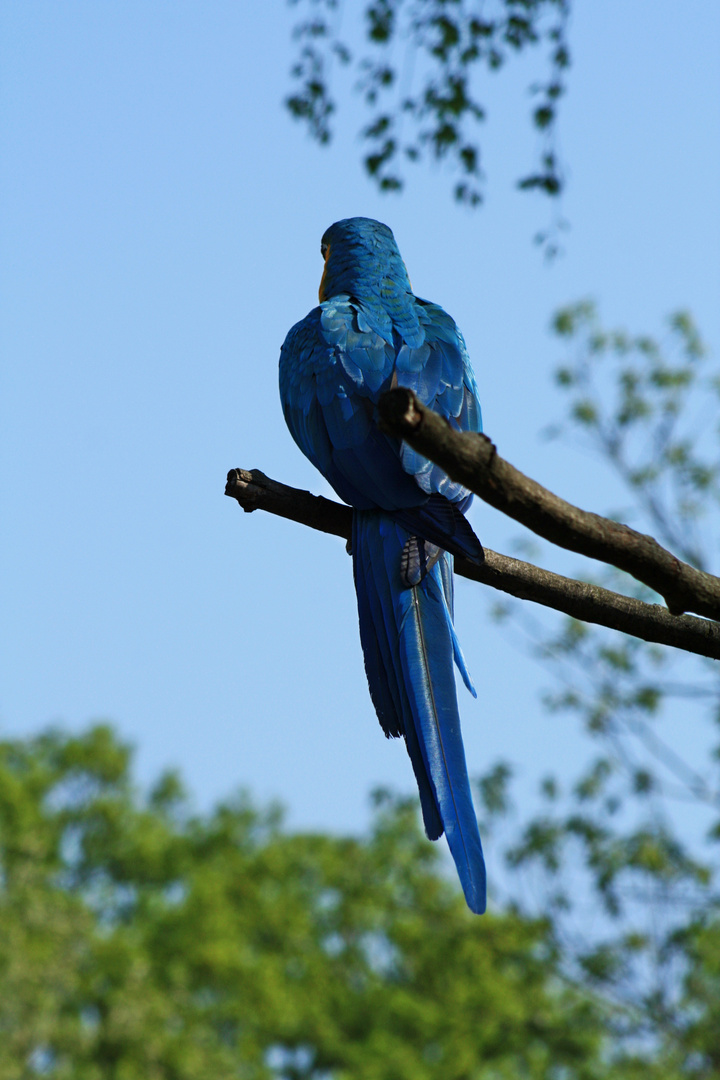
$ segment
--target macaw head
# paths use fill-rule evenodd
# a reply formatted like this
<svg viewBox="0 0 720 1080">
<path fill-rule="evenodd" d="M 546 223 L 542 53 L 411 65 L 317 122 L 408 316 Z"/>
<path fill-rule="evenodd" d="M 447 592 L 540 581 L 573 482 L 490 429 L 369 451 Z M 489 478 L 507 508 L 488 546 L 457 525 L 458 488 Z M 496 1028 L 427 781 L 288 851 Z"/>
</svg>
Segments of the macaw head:
<svg viewBox="0 0 720 1080">
<path fill-rule="evenodd" d="M 325 263 L 319 291 L 320 302 L 342 293 L 348 294 L 359 299 L 378 297 L 412 291 L 406 268 L 398 249 L 392 232 L 388 226 L 371 218 L 355 217 L 336 222 L 327 229 L 321 240 L 321 250 Z"/>
</svg>

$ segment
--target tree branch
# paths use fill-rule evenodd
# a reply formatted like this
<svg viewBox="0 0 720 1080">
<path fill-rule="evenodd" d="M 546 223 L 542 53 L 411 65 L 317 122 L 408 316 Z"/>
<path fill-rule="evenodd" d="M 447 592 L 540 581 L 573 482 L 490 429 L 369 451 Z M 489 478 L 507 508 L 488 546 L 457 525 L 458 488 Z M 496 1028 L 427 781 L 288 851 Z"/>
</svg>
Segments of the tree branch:
<svg viewBox="0 0 720 1080">
<path fill-rule="evenodd" d="M 720 579 L 690 566 L 662 547 L 656 540 L 625 525 L 575 507 L 529 478 L 499 456 L 493 443 L 485 435 L 457 431 L 444 419 L 422 404 L 410 389 L 397 388 L 384 393 L 379 402 L 380 426 L 387 433 L 403 439 L 416 450 L 441 466 L 452 479 L 460 482 L 488 503 L 554 544 L 613 565 L 628 573 L 663 596 L 670 612 L 677 615 L 690 610 L 713 620 L 720 620 Z"/>
<path fill-rule="evenodd" d="M 644 603 L 609 590 L 555 574 L 528 563 L 499 554 L 485 548 L 485 564 L 477 565 L 459 557 L 454 560 L 456 573 L 517 597 L 547 606 L 580 620 L 600 624 L 652 642 L 668 645 L 715 659 L 720 659 L 720 624 L 689 615 L 673 616 L 663 606 Z M 225 494 L 235 499 L 247 513 L 260 509 L 349 541 L 352 527 L 352 509 L 347 506 L 274 481 L 258 470 L 233 469 L 228 473 Z"/>
</svg>

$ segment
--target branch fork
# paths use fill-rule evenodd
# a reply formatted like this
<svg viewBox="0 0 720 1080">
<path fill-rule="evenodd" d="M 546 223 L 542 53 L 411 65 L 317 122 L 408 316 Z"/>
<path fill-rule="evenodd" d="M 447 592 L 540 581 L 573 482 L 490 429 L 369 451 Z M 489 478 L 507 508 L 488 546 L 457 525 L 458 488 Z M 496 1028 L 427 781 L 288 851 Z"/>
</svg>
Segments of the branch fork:
<svg viewBox="0 0 720 1080">
<path fill-rule="evenodd" d="M 687 564 L 665 549 L 652 538 L 623 524 L 580 509 L 557 496 L 522 473 L 500 456 L 492 442 L 484 435 L 457 431 L 444 419 L 422 404 L 411 390 L 398 387 L 382 395 L 379 404 L 380 427 L 387 433 L 402 439 L 416 450 L 442 467 L 452 479 L 462 483 L 486 502 L 554 544 L 615 566 L 628 573 L 663 597 L 671 614 L 679 615 L 688 611 L 715 620 L 720 619 L 720 579 Z"/>
</svg>

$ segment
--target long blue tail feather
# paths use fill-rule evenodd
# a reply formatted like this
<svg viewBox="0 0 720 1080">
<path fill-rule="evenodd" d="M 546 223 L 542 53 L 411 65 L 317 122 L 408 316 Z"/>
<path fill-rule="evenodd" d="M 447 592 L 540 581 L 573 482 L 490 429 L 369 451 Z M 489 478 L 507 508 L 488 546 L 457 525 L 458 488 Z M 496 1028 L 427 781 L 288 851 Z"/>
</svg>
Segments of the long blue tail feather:
<svg viewBox="0 0 720 1080">
<path fill-rule="evenodd" d="M 381 725 L 387 737 L 404 736 L 418 786 L 425 829 L 429 839 L 437 839 L 444 832 L 436 801 L 418 741 L 404 680 L 397 677 L 401 671 L 398 635 L 390 579 L 384 569 L 382 539 L 377 531 L 380 524 L 378 514 L 362 515 L 355 513 L 353 517 L 353 564 L 358 606 L 361 641 L 370 693 Z M 375 533 L 368 543 L 362 527 L 369 518 L 374 519 Z"/>
<path fill-rule="evenodd" d="M 401 579 L 400 563 L 408 532 L 384 512 L 354 512 L 353 554 L 361 638 L 369 686 L 378 716 L 387 735 L 403 732 L 418 784 L 426 832 L 432 840 L 445 831 L 469 907 L 480 914 L 486 907 L 485 867 L 463 749 L 453 670 L 454 658 L 469 689 L 474 691 L 452 624 L 452 557 L 444 553 L 419 584 L 408 588 Z"/>
<path fill-rule="evenodd" d="M 454 626 L 454 592 L 453 569 L 453 557 L 447 553 L 446 558 L 440 559 L 438 565 L 442 582 L 442 590 L 446 605 L 446 615 L 450 632 L 452 637 L 455 663 L 461 674 L 464 684 L 473 697 L 477 698 L 477 692 L 467 666 Z"/>
</svg>

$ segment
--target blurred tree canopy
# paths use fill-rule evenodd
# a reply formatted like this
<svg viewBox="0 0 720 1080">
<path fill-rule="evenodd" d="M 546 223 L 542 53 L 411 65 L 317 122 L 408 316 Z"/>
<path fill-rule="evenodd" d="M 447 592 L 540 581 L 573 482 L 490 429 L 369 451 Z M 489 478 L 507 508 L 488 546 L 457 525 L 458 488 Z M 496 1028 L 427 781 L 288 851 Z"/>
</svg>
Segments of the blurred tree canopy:
<svg viewBox="0 0 720 1080">
<path fill-rule="evenodd" d="M 528 87 L 532 102 L 529 123 L 539 150 L 535 164 L 517 181 L 520 188 L 557 196 L 563 188 L 563 175 L 556 148 L 557 111 L 570 58 L 567 36 L 571 0 L 491 0 L 481 3 L 458 0 L 367 0 L 359 12 L 340 0 L 289 0 L 303 9 L 295 26 L 296 60 L 291 72 L 296 88 L 286 101 L 291 114 L 306 124 L 310 134 L 322 145 L 331 141 L 337 105 L 336 85 L 344 72 L 350 72 L 368 118 L 360 133 L 366 147 L 363 165 L 382 191 L 397 190 L 404 186 L 405 164 L 430 159 L 447 161 L 458 175 L 453 194 L 460 201 L 473 206 L 482 202 L 484 178 L 479 132 L 488 115 L 476 88 L 479 71 L 498 72 L 515 56 L 532 50 L 541 55 L 538 78 Z"/>
<path fill-rule="evenodd" d="M 720 1077 L 720 897 L 718 893 L 718 842 L 720 838 L 720 674 L 717 663 L 570 619 L 539 622 L 526 605 L 513 602 L 497 606 L 496 615 L 518 630 L 554 682 L 544 701 L 549 711 L 573 715 L 589 737 L 588 760 L 576 779 L 547 776 L 542 786 L 543 810 L 507 834 L 508 900 L 527 915 L 539 911 L 549 920 L 566 975 L 614 1004 L 614 1045 L 645 1047 L 647 1071 L 653 1076 Z M 566 355 L 556 371 L 556 383 L 567 399 L 566 419 L 545 429 L 546 437 L 571 439 L 575 449 L 595 454 L 617 479 L 620 504 L 608 515 L 649 533 L 690 564 L 712 571 L 717 566 L 720 510 L 720 376 L 687 312 L 674 313 L 658 336 L 604 329 L 593 304 L 584 300 L 557 313 L 552 326 Z M 575 575 L 657 604 L 659 598 L 626 574 L 587 561 Z M 508 768 L 496 774 L 495 805 L 500 816 L 508 811 Z"/>
<path fill-rule="evenodd" d="M 604 986 L 614 959 L 599 953 L 570 971 L 553 916 L 532 918 L 511 907 L 480 920 L 468 912 L 458 888 L 440 869 L 438 850 L 421 836 L 414 803 L 376 793 L 373 827 L 366 839 L 287 833 L 279 809 L 257 810 L 245 795 L 221 804 L 207 815 L 194 815 L 175 774 L 163 775 L 145 799 L 133 788 L 129 752 L 105 725 L 73 738 L 55 731 L 27 740 L 0 743 L 0 1079 L 40 1077 L 87 1079 L 326 1078 L 606 1077 L 717 1075 L 717 1030 L 720 970 L 720 922 L 686 925 L 673 946 L 682 963 L 680 999 L 689 1020 L 677 1027 L 657 1027 L 647 1046 L 618 1044 L 613 1034 L 630 1019 Z M 497 769 L 479 785 L 490 818 L 503 812 L 505 773 Z M 649 879 L 663 874 L 664 852 L 646 857 L 637 851 L 634 865 Z"/>
<path fill-rule="evenodd" d="M 31 740 L 0 743 L 0 1076 L 4 1080 L 24 1077 L 203 1080 L 236 1077 L 460 1078 L 473 1075 L 593 1077 L 601 1066 L 603 1005 L 562 979 L 548 924 L 509 912 L 478 920 L 468 913 L 463 898 L 439 870 L 438 849 L 429 845 L 418 828 L 414 805 L 378 793 L 373 827 L 367 839 L 286 833 L 279 810 L 258 811 L 245 796 L 222 804 L 206 816 L 192 815 L 176 775 L 164 775 L 145 800 L 132 789 L 129 753 L 108 727 L 98 726 L 78 738 L 50 732 Z"/>
</svg>

